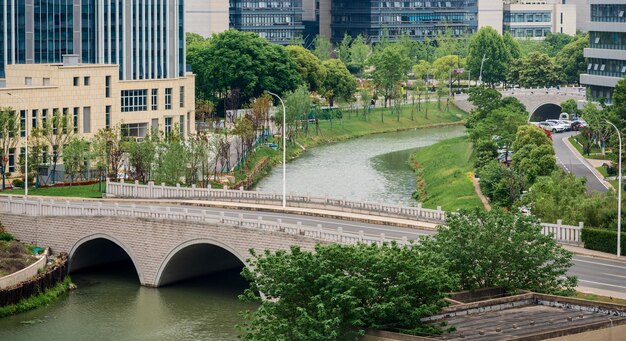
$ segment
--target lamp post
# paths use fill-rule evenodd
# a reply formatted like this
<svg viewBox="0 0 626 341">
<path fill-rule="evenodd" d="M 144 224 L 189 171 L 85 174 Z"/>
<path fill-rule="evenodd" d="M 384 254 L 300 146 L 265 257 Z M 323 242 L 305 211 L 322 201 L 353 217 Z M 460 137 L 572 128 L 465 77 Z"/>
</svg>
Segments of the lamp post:
<svg viewBox="0 0 626 341">
<path fill-rule="evenodd" d="M 281 97 L 274 93 L 268 91 L 268 95 L 269 94 L 279 99 L 283 108 L 283 129 L 282 133 L 283 141 L 283 196 L 282 205 L 284 209 L 286 206 L 286 108 L 284 103 Z"/>
<path fill-rule="evenodd" d="M 607 120 L 604 121 L 613 127 L 617 131 L 618 137 L 619 146 L 618 167 L 618 215 L 617 220 L 618 218 L 617 227 L 617 257 L 621 256 L 621 203 L 622 181 L 622 143 L 621 134 L 618 128 L 614 124 Z"/>
<path fill-rule="evenodd" d="M 479 79 L 479 83 L 481 87 L 482 85 L 482 77 L 484 62 L 490 58 L 486 58 L 486 54 L 484 54 L 482 60 L 481 65 Z"/>
<path fill-rule="evenodd" d="M 25 175 L 24 173 L 25 181 L 25 196 L 28 196 L 28 139 L 29 135 L 28 126 L 28 109 L 26 105 L 26 103 L 23 99 L 23 98 L 18 95 L 13 93 L 7 92 L 7 95 L 14 97 L 20 100 L 23 106 L 26 113 L 26 118 L 24 123 L 25 125 Z"/>
</svg>

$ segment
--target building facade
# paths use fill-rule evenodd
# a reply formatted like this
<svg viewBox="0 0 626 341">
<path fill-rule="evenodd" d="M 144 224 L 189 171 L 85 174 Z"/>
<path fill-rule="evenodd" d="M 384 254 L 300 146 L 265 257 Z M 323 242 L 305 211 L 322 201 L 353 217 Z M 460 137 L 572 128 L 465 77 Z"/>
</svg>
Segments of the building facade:
<svg viewBox="0 0 626 341">
<path fill-rule="evenodd" d="M 562 33 L 570 35 L 576 35 L 576 5 L 568 4 L 564 4 L 560 1 L 552 0 L 518 0 L 516 1 L 510 1 L 504 4 L 503 17 L 503 31 L 508 32 L 514 37 L 520 38 L 541 39 L 545 38 L 550 33 Z"/>
<path fill-rule="evenodd" d="M 304 10 L 302 0 L 282 0 L 272 1 L 238 0 L 230 0 L 230 11 L 229 15 L 230 27 L 242 31 L 256 33 L 273 43 L 284 45 L 303 39 L 305 27 L 303 21 Z"/>
<path fill-rule="evenodd" d="M 595 0 L 590 0 L 590 19 L 589 26 L 590 47 L 584 50 L 584 54 L 588 61 L 587 73 L 580 76 L 581 83 L 587 86 L 591 100 L 605 99 L 607 103 L 612 103 L 612 92 L 618 81 L 626 76 L 626 3 L 617 1 Z"/>
<path fill-rule="evenodd" d="M 0 0 L 0 78 L 4 78 L 4 68 L 10 64 L 41 64 L 62 62 L 62 56 L 68 54 L 79 54 L 81 63 L 90 64 L 119 64 L 119 79 L 125 80 L 146 79 L 163 79 L 184 76 L 186 67 L 185 54 L 184 0 L 52 0 Z"/>
<path fill-rule="evenodd" d="M 144 80 L 118 80 L 119 69 L 117 65 L 101 64 L 79 64 L 68 60 L 79 56 L 66 56 L 66 64 L 29 64 L 9 65 L 6 69 L 6 87 L 0 90 L 0 103 L 3 108 L 10 107 L 19 114 L 21 131 L 17 148 L 9 152 L 9 162 L 8 171 L 12 173 L 16 171 L 19 158 L 15 157 L 24 154 L 25 139 L 28 132 L 44 126 L 52 120 L 53 115 L 60 114 L 68 119 L 68 128 L 71 132 L 86 138 L 90 138 L 103 128 L 119 128 L 122 135 L 140 139 L 152 132 L 157 131 L 168 133 L 176 128 L 184 136 L 195 132 L 194 108 L 195 104 L 195 76 L 189 73 L 183 77 L 168 79 Z"/>
<path fill-rule="evenodd" d="M 340 41 L 345 34 L 353 36 L 362 35 L 368 37 L 373 43 L 378 42 L 383 35 L 388 35 L 392 40 L 405 34 L 414 39 L 419 40 L 436 35 L 450 29 L 453 35 L 460 36 L 475 32 L 478 26 L 477 13 L 478 13 L 477 0 L 459 0 L 426 2 L 420 1 L 400 1 L 356 0 L 332 0 L 331 5 L 331 35 L 334 42 Z"/>
<path fill-rule="evenodd" d="M 206 38 L 210 37 L 212 34 L 216 34 L 225 31 L 229 29 L 229 0 L 186 0 L 185 19 L 187 31 L 199 34 Z"/>
</svg>

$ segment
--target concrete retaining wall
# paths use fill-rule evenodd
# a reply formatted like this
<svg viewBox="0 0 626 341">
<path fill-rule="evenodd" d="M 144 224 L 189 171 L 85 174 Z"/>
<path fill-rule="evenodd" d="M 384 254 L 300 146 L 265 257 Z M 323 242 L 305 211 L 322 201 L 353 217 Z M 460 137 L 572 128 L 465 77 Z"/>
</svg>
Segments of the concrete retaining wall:
<svg viewBox="0 0 626 341">
<path fill-rule="evenodd" d="M 32 278 L 36 276 L 39 270 L 44 268 L 46 264 L 47 260 L 48 250 L 45 251 L 39 258 L 36 262 L 25 268 L 12 274 L 0 278 L 0 289 L 3 289 L 14 286 L 22 282 Z"/>
</svg>

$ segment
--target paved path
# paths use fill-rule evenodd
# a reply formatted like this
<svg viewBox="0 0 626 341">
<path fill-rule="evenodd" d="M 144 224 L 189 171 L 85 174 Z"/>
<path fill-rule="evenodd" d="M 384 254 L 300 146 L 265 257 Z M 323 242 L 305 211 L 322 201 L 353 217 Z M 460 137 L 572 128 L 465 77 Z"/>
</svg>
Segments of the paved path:
<svg viewBox="0 0 626 341">
<path fill-rule="evenodd" d="M 577 150 L 566 141 L 570 137 L 578 133 L 576 132 L 568 132 L 564 133 L 552 134 L 554 147 L 558 164 L 568 172 L 573 174 L 579 177 L 583 177 L 587 179 L 586 187 L 588 191 L 595 191 L 604 192 L 608 191 L 608 185 L 591 165 L 579 154 Z"/>
</svg>

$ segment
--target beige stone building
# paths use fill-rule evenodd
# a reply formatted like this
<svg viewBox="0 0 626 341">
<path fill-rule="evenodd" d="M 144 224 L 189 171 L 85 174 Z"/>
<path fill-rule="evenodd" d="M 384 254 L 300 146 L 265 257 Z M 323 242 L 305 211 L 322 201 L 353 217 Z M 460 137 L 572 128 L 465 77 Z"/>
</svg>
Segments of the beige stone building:
<svg viewBox="0 0 626 341">
<path fill-rule="evenodd" d="M 509 32 L 513 37 L 541 40 L 549 33 L 562 33 L 575 36 L 577 27 L 577 6 L 574 4 L 564 4 L 558 0 L 510 0 L 505 2 L 503 22 L 505 31 Z"/>
<path fill-rule="evenodd" d="M 123 134 L 134 138 L 143 138 L 151 131 L 160 131 L 167 132 L 178 128 L 183 135 L 195 134 L 195 75 L 187 72 L 184 77 L 164 79 L 138 80 L 119 80 L 119 70 L 117 65 L 95 64 L 77 64 L 77 56 L 65 56 L 64 64 L 33 64 L 7 65 L 6 72 L 5 87 L 0 88 L 0 107 L 9 107 L 18 112 L 21 122 L 20 140 L 17 147 L 9 155 L 8 171 L 12 173 L 17 172 L 18 157 L 24 150 L 26 133 L 42 125 L 46 120 L 50 120 L 55 111 L 67 115 L 69 124 L 73 132 L 89 139 L 101 129 L 120 127 Z"/>
</svg>

